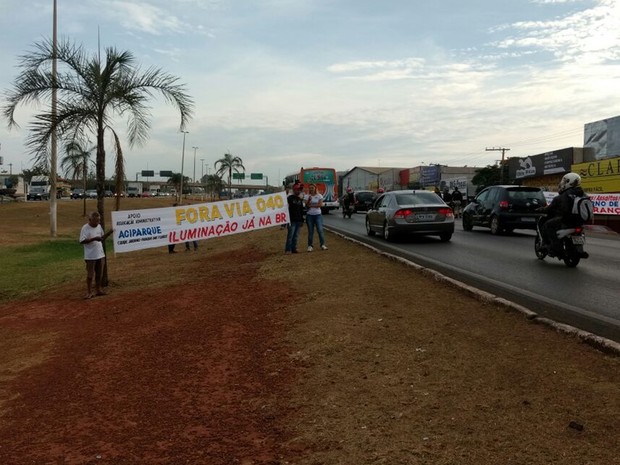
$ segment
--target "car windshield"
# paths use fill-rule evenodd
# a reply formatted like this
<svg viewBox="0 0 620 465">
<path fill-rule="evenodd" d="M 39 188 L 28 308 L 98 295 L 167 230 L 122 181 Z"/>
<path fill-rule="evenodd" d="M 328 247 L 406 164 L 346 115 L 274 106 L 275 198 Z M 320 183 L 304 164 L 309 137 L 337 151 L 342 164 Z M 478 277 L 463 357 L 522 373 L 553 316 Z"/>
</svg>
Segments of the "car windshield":
<svg viewBox="0 0 620 465">
<path fill-rule="evenodd" d="M 435 204 L 439 204 L 443 203 L 441 199 L 433 192 L 417 191 L 416 192 L 408 193 L 396 194 L 396 198 L 397 204 L 401 206 L 408 205 L 420 205 Z"/>
</svg>

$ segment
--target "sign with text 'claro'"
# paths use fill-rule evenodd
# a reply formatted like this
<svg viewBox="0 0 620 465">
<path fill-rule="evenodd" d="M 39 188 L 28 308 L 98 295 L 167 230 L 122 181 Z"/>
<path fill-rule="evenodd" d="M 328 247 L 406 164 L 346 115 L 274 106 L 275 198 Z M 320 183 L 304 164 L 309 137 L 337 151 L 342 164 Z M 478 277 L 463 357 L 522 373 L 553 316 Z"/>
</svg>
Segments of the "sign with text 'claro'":
<svg viewBox="0 0 620 465">
<path fill-rule="evenodd" d="M 202 240 L 261 229 L 289 223 L 288 208 L 284 192 L 267 195 L 209 203 L 205 203 L 164 208 L 112 212 L 112 221 L 114 244 L 114 252 L 120 253 L 184 242 Z"/>
</svg>

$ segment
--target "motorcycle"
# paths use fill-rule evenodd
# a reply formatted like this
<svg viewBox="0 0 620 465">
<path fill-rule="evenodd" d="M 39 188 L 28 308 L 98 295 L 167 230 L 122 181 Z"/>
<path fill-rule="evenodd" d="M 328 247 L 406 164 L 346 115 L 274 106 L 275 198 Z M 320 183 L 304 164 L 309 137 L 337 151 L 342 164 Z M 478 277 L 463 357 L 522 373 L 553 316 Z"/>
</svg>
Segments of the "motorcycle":
<svg viewBox="0 0 620 465">
<path fill-rule="evenodd" d="M 349 203 L 348 208 L 345 202 L 342 206 L 343 211 L 342 214 L 343 214 L 343 218 L 346 218 L 348 216 L 350 219 L 355 211 L 355 209 L 353 203 Z"/>
<path fill-rule="evenodd" d="M 543 260 L 548 256 L 563 261 L 567 267 L 576 267 L 582 258 L 587 259 L 589 255 L 584 249 L 585 243 L 585 231 L 583 227 L 566 228 L 564 227 L 558 230 L 557 235 L 561 243 L 562 247 L 557 253 L 543 245 L 542 227 L 547 218 L 541 215 L 537 222 L 535 244 L 535 252 L 538 259 Z"/>
</svg>

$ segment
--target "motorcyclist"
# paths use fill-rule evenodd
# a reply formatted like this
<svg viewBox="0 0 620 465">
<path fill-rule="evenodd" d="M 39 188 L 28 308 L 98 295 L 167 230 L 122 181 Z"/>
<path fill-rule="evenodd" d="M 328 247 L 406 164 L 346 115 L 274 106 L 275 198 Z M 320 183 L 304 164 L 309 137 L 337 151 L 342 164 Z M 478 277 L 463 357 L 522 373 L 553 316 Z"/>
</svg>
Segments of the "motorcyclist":
<svg viewBox="0 0 620 465">
<path fill-rule="evenodd" d="M 343 199 L 344 210 L 347 211 L 354 206 L 355 202 L 355 197 L 353 189 L 351 187 L 347 187 L 346 189 L 346 193 Z"/>
<path fill-rule="evenodd" d="M 558 187 L 559 194 L 552 200 L 551 204 L 539 210 L 546 212 L 547 218 L 542 227 L 543 246 L 552 252 L 557 255 L 561 252 L 562 246 L 560 239 L 557 237 L 557 233 L 562 226 L 570 228 L 583 226 L 584 222 L 580 217 L 572 214 L 572 208 L 575 197 L 581 197 L 586 195 L 581 187 L 581 177 L 575 173 L 567 173 L 561 180 Z"/>
</svg>

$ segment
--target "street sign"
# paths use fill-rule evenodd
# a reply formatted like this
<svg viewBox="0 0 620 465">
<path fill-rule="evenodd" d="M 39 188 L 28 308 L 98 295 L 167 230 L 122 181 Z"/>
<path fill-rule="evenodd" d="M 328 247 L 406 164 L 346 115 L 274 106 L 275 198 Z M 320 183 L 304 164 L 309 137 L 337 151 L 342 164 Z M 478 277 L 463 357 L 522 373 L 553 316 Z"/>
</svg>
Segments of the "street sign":
<svg viewBox="0 0 620 465">
<path fill-rule="evenodd" d="M 160 177 L 168 177 L 168 178 L 173 176 L 173 172 L 171 170 L 167 170 L 165 171 L 160 171 L 159 174 Z"/>
<path fill-rule="evenodd" d="M 141 175 L 143 177 L 153 177 L 154 175 L 154 171 L 152 170 L 142 170 Z"/>
<path fill-rule="evenodd" d="M 250 179 L 255 180 L 262 180 L 263 178 L 263 174 L 261 173 L 251 173 L 250 178 Z"/>
<path fill-rule="evenodd" d="M 245 179 L 245 173 L 232 173 L 232 179 L 238 179 L 240 180 Z"/>
</svg>

